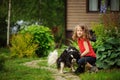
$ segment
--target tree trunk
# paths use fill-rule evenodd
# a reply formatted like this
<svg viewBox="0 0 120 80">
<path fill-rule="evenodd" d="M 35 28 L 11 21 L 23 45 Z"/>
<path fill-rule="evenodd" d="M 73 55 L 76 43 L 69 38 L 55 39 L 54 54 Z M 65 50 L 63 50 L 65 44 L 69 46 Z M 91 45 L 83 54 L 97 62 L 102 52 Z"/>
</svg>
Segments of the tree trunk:
<svg viewBox="0 0 120 80">
<path fill-rule="evenodd" d="M 7 32 L 7 46 L 9 46 L 9 38 L 10 34 L 9 36 L 10 30 L 9 32 L 10 28 L 10 21 L 11 9 L 11 0 L 9 0 L 9 4 L 8 15 L 8 19 Z"/>
</svg>

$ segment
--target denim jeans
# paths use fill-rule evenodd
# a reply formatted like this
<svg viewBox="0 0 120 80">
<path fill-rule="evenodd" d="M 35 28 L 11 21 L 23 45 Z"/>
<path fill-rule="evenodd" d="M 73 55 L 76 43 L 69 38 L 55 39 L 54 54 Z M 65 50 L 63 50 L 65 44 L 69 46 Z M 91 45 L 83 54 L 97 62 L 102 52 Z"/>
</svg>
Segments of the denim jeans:
<svg viewBox="0 0 120 80">
<path fill-rule="evenodd" d="M 83 73 L 85 70 L 85 65 L 87 62 L 92 65 L 95 66 L 96 58 L 92 57 L 83 57 L 79 59 L 77 63 L 78 63 L 78 67 L 75 72 L 76 73 Z"/>
<path fill-rule="evenodd" d="M 78 60 L 78 65 L 85 65 L 87 62 L 94 66 L 95 66 L 96 58 L 92 57 L 83 57 Z"/>
</svg>

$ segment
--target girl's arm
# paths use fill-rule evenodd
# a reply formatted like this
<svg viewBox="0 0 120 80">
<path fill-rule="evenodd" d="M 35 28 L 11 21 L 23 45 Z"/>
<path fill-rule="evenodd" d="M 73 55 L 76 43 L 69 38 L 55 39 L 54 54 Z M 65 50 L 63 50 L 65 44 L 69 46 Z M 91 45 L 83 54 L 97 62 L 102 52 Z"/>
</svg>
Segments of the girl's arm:
<svg viewBox="0 0 120 80">
<path fill-rule="evenodd" d="M 85 50 L 81 55 L 81 57 L 85 56 L 88 52 L 89 54 L 89 47 L 87 41 L 85 41 L 83 42 Z"/>
</svg>

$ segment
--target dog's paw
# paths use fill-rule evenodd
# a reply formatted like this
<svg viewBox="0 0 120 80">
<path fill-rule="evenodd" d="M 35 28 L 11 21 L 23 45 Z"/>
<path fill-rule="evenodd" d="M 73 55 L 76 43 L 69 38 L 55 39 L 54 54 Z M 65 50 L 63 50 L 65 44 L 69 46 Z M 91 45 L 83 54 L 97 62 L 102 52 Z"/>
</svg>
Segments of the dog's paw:
<svg viewBox="0 0 120 80">
<path fill-rule="evenodd" d="M 63 71 L 59 71 L 60 75 L 61 74 L 65 73 Z"/>
<path fill-rule="evenodd" d="M 71 67 L 70 72 L 75 72 L 75 70 L 76 69 L 72 68 Z"/>
</svg>

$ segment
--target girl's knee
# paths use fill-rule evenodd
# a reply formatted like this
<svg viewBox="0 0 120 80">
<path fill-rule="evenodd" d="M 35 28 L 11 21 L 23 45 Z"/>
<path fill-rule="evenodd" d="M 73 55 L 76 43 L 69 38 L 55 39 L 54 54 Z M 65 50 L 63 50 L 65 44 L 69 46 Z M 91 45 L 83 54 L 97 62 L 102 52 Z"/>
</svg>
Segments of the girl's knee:
<svg viewBox="0 0 120 80">
<path fill-rule="evenodd" d="M 78 60 L 78 63 L 79 65 L 83 65 L 87 62 L 84 61 L 86 60 L 82 58 Z"/>
</svg>

